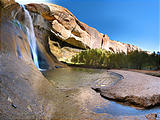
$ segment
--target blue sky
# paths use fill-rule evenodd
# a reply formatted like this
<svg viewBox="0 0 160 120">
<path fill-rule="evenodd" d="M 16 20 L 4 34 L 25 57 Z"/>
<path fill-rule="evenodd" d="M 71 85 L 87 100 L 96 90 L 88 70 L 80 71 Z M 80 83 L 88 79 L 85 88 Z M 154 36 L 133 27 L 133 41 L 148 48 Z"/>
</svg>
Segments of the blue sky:
<svg viewBox="0 0 160 120">
<path fill-rule="evenodd" d="M 136 45 L 141 48 L 145 50 L 153 51 L 157 51 L 160 50 L 160 35 L 159 37 L 160 31 L 159 32 L 160 26 L 160 0 L 48 0 L 48 2 L 51 2 L 62 6 L 68 9 L 81 21 L 87 24 L 92 27 L 96 28 L 99 32 L 104 33 L 106 33 L 110 38 L 110 39 L 122 42 Z M 39 1 L 41 0 L 37 0 L 35 1 Z M 34 0 L 32 0 L 33 3 Z"/>
</svg>

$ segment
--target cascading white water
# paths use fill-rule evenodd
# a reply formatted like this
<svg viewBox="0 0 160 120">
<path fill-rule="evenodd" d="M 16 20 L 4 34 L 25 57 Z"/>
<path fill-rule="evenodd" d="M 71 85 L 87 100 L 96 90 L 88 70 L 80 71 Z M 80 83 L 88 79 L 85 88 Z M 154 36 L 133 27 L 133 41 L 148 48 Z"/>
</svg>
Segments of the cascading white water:
<svg viewBox="0 0 160 120">
<path fill-rule="evenodd" d="M 33 24 L 31 16 L 29 12 L 25 7 L 24 5 L 21 5 L 24 10 L 25 16 L 25 23 L 27 23 L 25 26 L 27 31 L 27 35 L 29 43 L 32 56 L 34 63 L 38 69 L 40 69 L 39 64 L 37 50 L 37 46 L 35 34 L 33 26 Z"/>
</svg>

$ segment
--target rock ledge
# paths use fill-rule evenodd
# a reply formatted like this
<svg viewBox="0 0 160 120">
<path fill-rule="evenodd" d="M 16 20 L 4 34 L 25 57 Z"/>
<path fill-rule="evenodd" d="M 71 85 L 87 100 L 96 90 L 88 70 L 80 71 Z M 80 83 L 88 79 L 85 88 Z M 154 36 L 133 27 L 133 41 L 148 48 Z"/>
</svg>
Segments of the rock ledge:
<svg viewBox="0 0 160 120">
<path fill-rule="evenodd" d="M 124 76 L 124 79 L 123 79 L 116 84 L 116 85 L 101 89 L 100 88 L 100 92 L 101 96 L 105 97 L 105 98 L 117 101 L 126 102 L 140 107 L 147 108 L 153 107 L 160 104 L 160 88 L 159 90 L 160 82 L 160 78 L 147 75 L 140 73 L 132 72 L 128 71 L 116 70 L 112 70 L 110 71 L 118 73 Z"/>
</svg>

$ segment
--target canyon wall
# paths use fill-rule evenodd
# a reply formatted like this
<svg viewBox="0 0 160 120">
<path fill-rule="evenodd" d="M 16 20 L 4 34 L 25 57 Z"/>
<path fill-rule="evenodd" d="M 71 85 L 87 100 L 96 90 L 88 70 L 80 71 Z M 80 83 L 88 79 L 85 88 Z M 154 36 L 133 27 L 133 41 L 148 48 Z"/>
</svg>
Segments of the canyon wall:
<svg viewBox="0 0 160 120">
<path fill-rule="evenodd" d="M 0 104 L 0 119 L 5 119 L 9 120 L 18 119 L 51 119 L 55 109 L 60 106 L 54 102 L 57 101 L 55 96 L 58 96 L 60 92 L 56 88 L 56 87 L 49 82 L 36 67 L 33 61 L 33 51 L 31 51 L 31 46 L 28 39 L 27 27 L 31 24 L 26 18 L 26 16 L 24 8 L 13 0 L 0 0 Z M 25 6 L 30 12 L 33 21 L 34 31 L 35 32 L 37 48 L 36 49 L 40 68 L 45 69 L 54 69 L 58 66 L 66 66 L 57 60 L 57 58 L 62 60 L 68 58 L 82 50 L 94 48 L 104 48 L 104 49 L 116 52 L 127 52 L 131 50 L 138 49 L 137 47 L 110 40 L 108 36 L 100 33 L 95 29 L 90 27 L 85 24 L 81 22 L 71 13 L 66 9 L 62 7 L 52 4 L 29 4 Z M 63 98 L 59 99 L 63 101 Z"/>
<path fill-rule="evenodd" d="M 67 9 L 57 5 L 53 4 L 46 3 L 42 4 L 34 4 L 36 3 L 32 4 L 25 5 L 26 9 L 29 11 L 32 18 L 36 39 L 38 55 L 38 58 L 40 65 L 41 68 L 55 68 L 55 66 L 64 66 L 63 64 L 58 61 L 65 61 L 81 51 L 87 49 L 93 49 L 98 48 L 107 50 L 115 53 L 120 52 L 126 53 L 136 50 L 142 50 L 136 46 L 115 41 L 110 39 L 107 34 L 103 34 L 99 32 L 95 29 L 81 22 L 69 11 Z M 8 2 L 6 1 L 8 0 L 2 0 L 1 5 L 6 9 L 7 9 L 3 14 L 3 16 L 9 19 L 14 24 L 22 25 L 22 29 L 24 25 L 28 26 L 25 20 L 24 10 L 21 8 L 19 4 L 12 2 L 14 1 Z M 14 48 L 13 52 L 18 56 L 18 55 L 22 57 L 26 60 L 25 58 L 29 52 L 29 47 L 24 49 L 22 46 L 28 43 L 20 43 L 22 38 L 26 41 L 25 37 L 19 35 L 18 34 L 15 42 L 14 40 Z M 7 48 L 3 41 L 1 41 L 0 46 L 2 50 Z M 28 49 L 27 51 L 25 50 Z"/>
<path fill-rule="evenodd" d="M 56 97 L 59 92 L 42 74 L 36 67 L 32 59 L 33 59 L 29 42 L 25 24 L 29 25 L 28 24 L 28 20 L 25 20 L 25 16 L 24 9 L 18 3 L 12 2 L 5 0 L 0 0 L 0 120 L 31 119 L 51 119 L 53 113 L 56 105 L 55 101 Z M 57 61 L 55 57 L 50 55 L 45 48 L 40 46 L 44 46 L 40 43 L 39 43 L 38 54 L 39 59 L 44 59 L 43 67 L 49 69 L 55 69 L 56 64 L 63 65 Z M 52 106 L 52 108 L 49 107 Z"/>
<path fill-rule="evenodd" d="M 119 42 L 110 39 L 107 34 L 103 34 L 99 32 L 95 29 L 81 22 L 68 10 L 67 9 L 57 5 L 48 3 L 46 4 L 30 4 L 26 5 L 26 8 L 31 12 L 34 23 L 35 30 L 37 34 L 37 37 L 41 39 L 41 41 L 44 41 L 44 35 L 45 35 L 47 30 L 49 33 L 48 40 L 45 37 L 45 41 L 49 42 L 49 46 L 51 51 L 59 60 L 63 60 L 66 58 L 68 58 L 82 50 L 87 49 L 93 49 L 98 48 L 105 49 L 108 51 L 115 52 L 113 53 L 122 52 L 126 53 L 136 50 L 142 50 L 136 46 Z"/>
</svg>

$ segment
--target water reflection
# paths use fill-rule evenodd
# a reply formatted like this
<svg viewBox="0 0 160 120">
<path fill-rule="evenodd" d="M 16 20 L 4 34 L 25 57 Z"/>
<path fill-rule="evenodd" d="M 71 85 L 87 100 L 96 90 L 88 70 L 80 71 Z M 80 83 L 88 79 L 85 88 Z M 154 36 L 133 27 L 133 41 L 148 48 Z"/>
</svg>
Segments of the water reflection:
<svg viewBox="0 0 160 120">
<path fill-rule="evenodd" d="M 132 116 L 143 115 L 151 113 L 158 113 L 160 110 L 160 108 L 159 107 L 151 109 L 145 109 L 147 110 L 132 107 L 116 103 L 117 102 L 110 101 L 109 103 L 102 105 L 104 106 L 97 107 L 93 110 L 94 112 L 99 113 L 106 113 L 116 116 Z"/>
<path fill-rule="evenodd" d="M 55 85 L 57 86 L 57 88 L 63 91 L 62 94 L 61 100 L 58 101 L 59 106 L 57 111 L 56 118 L 63 119 L 64 117 L 69 119 L 72 118 L 76 118 L 80 116 L 83 118 L 87 116 L 92 117 L 95 119 L 100 119 L 100 117 L 105 118 L 112 118 L 118 116 L 141 116 L 150 113 L 157 113 L 160 109 L 158 108 L 153 109 L 149 110 L 143 110 L 137 109 L 133 107 L 122 105 L 115 102 L 110 101 L 101 97 L 98 93 L 91 89 L 91 86 L 105 85 L 105 86 L 113 84 L 119 80 L 121 76 L 111 73 L 107 72 L 107 70 L 98 69 L 68 68 L 61 68 L 54 71 L 48 71 L 44 73 L 47 79 Z M 92 114 L 90 113 L 95 113 L 94 115 Z M 57 99 L 59 99 L 58 96 Z"/>
<path fill-rule="evenodd" d="M 101 84 L 109 85 L 119 80 L 119 76 L 114 74 L 108 73 L 107 70 L 98 69 L 94 69 L 78 68 L 60 68 L 62 69 L 58 69 L 53 72 L 54 71 L 48 71 L 43 74 L 47 77 L 48 81 L 49 79 L 52 83 L 53 81 L 58 87 L 63 88 L 78 88 L 83 86 L 87 87 L 95 85 L 103 85 Z"/>
</svg>

